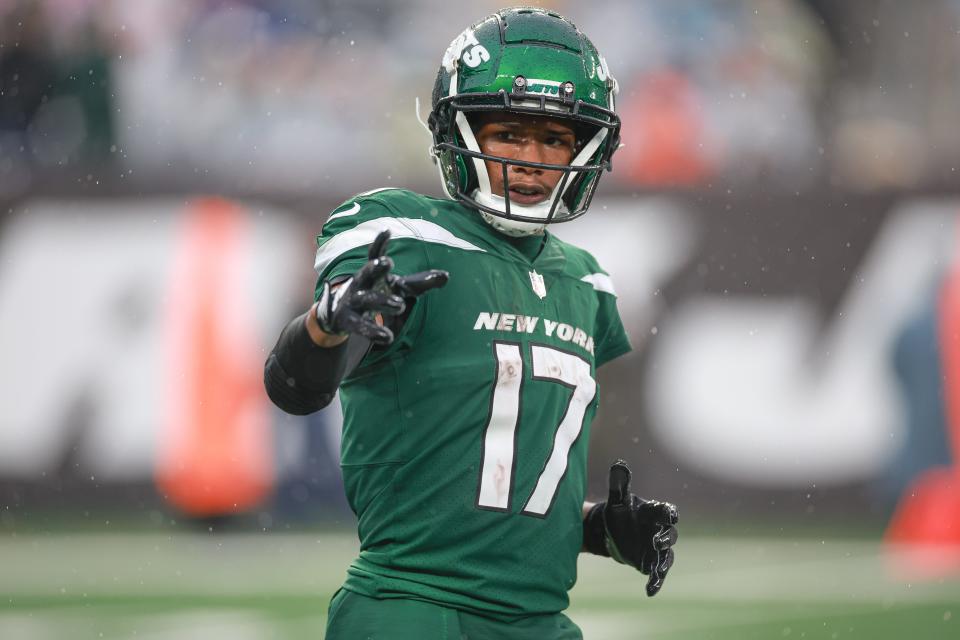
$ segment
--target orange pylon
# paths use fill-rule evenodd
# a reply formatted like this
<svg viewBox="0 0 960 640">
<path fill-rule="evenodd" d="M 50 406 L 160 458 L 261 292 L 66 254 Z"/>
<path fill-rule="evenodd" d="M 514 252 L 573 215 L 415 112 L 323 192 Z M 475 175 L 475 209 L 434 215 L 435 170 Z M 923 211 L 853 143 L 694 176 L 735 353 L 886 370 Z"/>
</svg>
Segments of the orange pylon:
<svg viewBox="0 0 960 640">
<path fill-rule="evenodd" d="M 941 353 L 947 437 L 951 451 L 952 465 L 927 470 L 920 474 L 905 491 L 889 524 L 885 537 L 899 570 L 913 576 L 937 576 L 960 569 L 960 257 L 954 261 L 941 290 L 939 305 L 938 339 Z"/>
<path fill-rule="evenodd" d="M 175 257 L 167 306 L 166 382 L 164 406 L 166 410 L 159 436 L 155 481 L 160 492 L 171 504 L 191 516 L 202 517 L 226 515 L 247 511 L 262 502 L 273 486 L 273 453 L 268 406 L 262 387 L 263 357 L 253 325 L 253 313 L 247 293 L 250 279 L 244 271 L 251 264 L 245 243 L 248 223 L 244 210 L 223 199 L 207 198 L 188 204 L 177 256 Z"/>
</svg>

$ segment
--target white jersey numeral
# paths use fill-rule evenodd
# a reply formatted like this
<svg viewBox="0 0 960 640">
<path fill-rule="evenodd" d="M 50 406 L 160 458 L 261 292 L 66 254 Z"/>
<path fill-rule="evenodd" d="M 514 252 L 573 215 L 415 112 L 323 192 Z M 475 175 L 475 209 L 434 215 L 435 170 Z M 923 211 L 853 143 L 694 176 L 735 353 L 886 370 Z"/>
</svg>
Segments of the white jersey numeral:
<svg viewBox="0 0 960 640">
<path fill-rule="evenodd" d="M 477 504 L 479 508 L 500 511 L 510 511 L 511 499 L 523 381 L 523 362 L 520 344 L 495 341 L 496 377 L 492 395 L 490 415 L 485 429 Z M 571 394 L 560 422 L 555 431 L 552 451 L 521 513 L 540 517 L 545 516 L 552 504 L 559 485 L 567 469 L 569 451 L 581 433 L 587 409 L 596 395 L 596 381 L 591 377 L 591 365 L 579 356 L 550 347 L 536 344 L 531 346 L 533 369 L 532 379 L 558 383 L 570 389 Z"/>
<path fill-rule="evenodd" d="M 481 478 L 478 497 L 478 505 L 485 508 L 509 511 L 511 483 L 514 467 L 515 440 L 519 414 L 523 364 L 520 345 L 496 342 L 494 346 L 496 358 L 496 378 L 492 396 L 490 414 L 485 431 L 481 467 Z"/>
</svg>

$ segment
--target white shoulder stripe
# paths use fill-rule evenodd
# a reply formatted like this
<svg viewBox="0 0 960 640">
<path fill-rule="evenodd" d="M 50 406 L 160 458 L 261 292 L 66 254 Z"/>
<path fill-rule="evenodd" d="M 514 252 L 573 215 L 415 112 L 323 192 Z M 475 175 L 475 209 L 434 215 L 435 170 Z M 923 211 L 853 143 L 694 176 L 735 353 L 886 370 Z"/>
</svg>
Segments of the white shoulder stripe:
<svg viewBox="0 0 960 640">
<path fill-rule="evenodd" d="M 614 288 L 612 280 L 607 274 L 601 273 L 593 273 L 582 277 L 581 280 L 592 285 L 595 290 L 604 292 L 615 296 L 617 295 Z"/>
<path fill-rule="evenodd" d="M 318 248 L 315 263 L 315 269 L 319 275 L 341 255 L 353 249 L 371 244 L 379 232 L 389 229 L 392 239 L 413 238 L 426 242 L 474 251 L 485 251 L 479 247 L 457 237 L 436 223 L 420 219 L 383 217 L 363 222 L 352 228 L 336 235 Z"/>
<path fill-rule="evenodd" d="M 400 187 L 380 187 L 382 188 L 377 188 L 357 194 L 356 197 L 368 196 L 377 193 L 389 190 L 396 190 Z"/>
<path fill-rule="evenodd" d="M 331 220 L 356 214 L 361 208 L 359 203 L 354 202 L 351 208 L 349 209 L 333 213 L 328 217 L 327 222 Z"/>
</svg>

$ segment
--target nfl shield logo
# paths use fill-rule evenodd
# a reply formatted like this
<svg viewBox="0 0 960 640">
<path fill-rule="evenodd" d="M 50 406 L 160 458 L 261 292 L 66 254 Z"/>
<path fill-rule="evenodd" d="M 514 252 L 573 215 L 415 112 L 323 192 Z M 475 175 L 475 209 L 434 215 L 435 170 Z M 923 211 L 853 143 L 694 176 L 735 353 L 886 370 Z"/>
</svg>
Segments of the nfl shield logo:
<svg viewBox="0 0 960 640">
<path fill-rule="evenodd" d="M 543 276 L 535 271 L 529 272 L 530 279 L 533 291 L 537 295 L 542 299 L 546 297 L 546 290 Z"/>
</svg>

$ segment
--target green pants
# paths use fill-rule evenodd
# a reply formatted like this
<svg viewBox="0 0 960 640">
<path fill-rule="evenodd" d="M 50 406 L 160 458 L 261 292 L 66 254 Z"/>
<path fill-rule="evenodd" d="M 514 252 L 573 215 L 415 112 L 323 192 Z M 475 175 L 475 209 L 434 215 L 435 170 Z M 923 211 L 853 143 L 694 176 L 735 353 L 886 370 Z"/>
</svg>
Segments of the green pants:
<svg viewBox="0 0 960 640">
<path fill-rule="evenodd" d="M 582 640 L 581 630 L 562 613 L 532 616 L 504 622 L 417 600 L 399 599 L 375 599 L 341 589 L 334 596 L 330 604 L 326 635 L 327 640 Z"/>
</svg>

